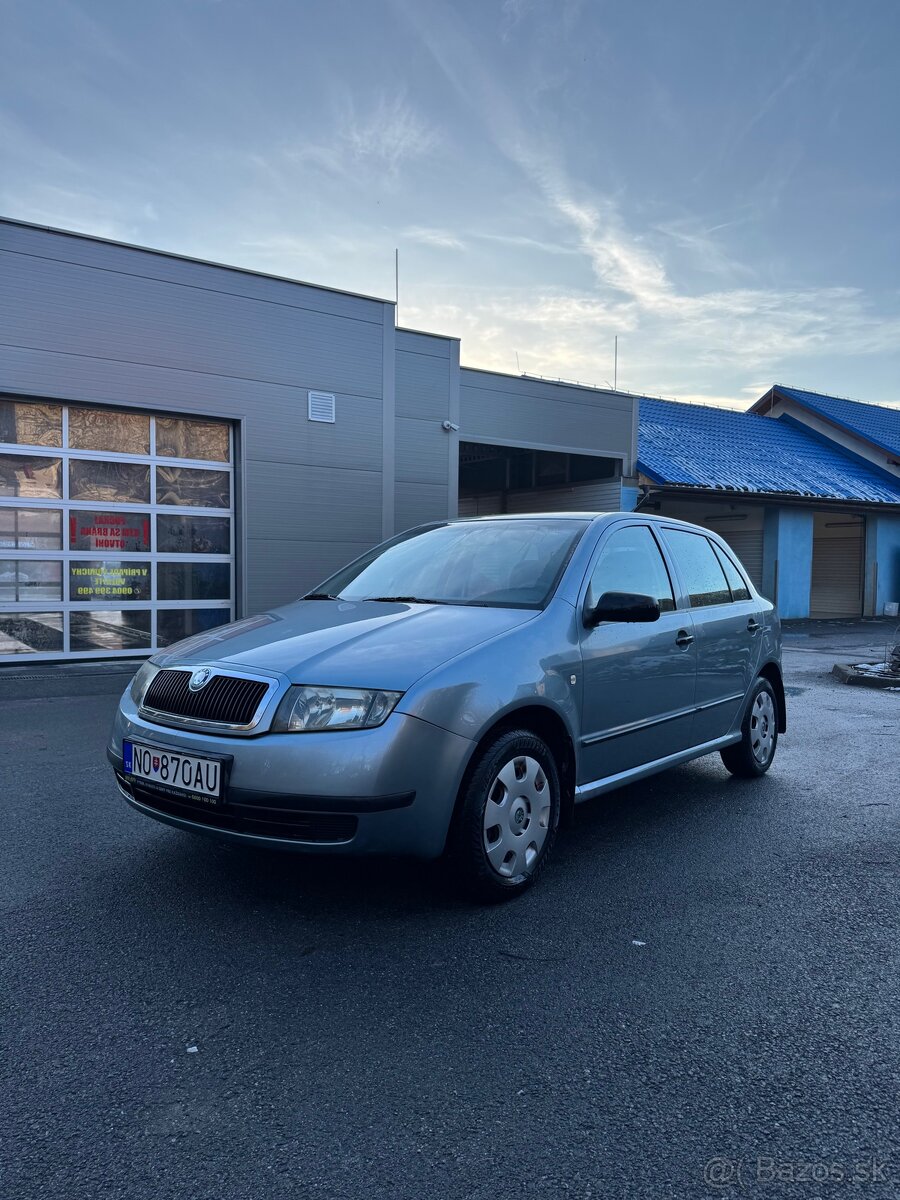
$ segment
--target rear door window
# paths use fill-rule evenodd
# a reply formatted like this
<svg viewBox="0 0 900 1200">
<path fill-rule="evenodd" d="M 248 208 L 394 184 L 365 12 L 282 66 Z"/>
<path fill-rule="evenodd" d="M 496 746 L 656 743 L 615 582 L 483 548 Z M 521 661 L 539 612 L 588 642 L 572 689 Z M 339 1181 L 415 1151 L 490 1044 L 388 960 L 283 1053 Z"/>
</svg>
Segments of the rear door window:
<svg viewBox="0 0 900 1200">
<path fill-rule="evenodd" d="M 701 534 L 667 528 L 665 534 L 687 588 L 691 606 L 697 608 L 731 602 L 732 596 L 723 568 L 709 540 Z"/>
</svg>

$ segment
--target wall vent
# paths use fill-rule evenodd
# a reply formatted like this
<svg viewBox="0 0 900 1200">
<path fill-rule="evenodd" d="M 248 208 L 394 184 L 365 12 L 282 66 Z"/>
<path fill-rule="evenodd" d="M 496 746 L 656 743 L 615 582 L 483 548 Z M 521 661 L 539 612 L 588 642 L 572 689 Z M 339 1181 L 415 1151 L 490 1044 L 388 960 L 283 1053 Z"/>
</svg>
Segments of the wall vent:
<svg viewBox="0 0 900 1200">
<path fill-rule="evenodd" d="M 335 394 L 314 391 L 308 391 L 308 420 L 331 423 L 335 422 Z"/>
</svg>

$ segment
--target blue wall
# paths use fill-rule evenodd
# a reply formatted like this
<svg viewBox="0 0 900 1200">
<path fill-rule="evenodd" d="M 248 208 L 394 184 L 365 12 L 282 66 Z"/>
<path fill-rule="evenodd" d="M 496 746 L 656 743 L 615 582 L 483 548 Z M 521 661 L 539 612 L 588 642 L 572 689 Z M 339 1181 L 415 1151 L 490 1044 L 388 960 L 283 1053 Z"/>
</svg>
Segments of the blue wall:
<svg viewBox="0 0 900 1200">
<path fill-rule="evenodd" d="M 900 602 L 900 515 L 879 514 L 868 518 L 868 530 L 866 552 L 866 612 L 878 616 L 883 614 L 885 602 Z M 877 560 L 877 586 L 873 606 L 871 592 L 873 573 L 873 564 Z"/>
<path fill-rule="evenodd" d="M 813 544 L 813 511 L 796 508 L 773 508 L 766 508 L 764 520 L 764 544 L 763 593 L 775 601 L 783 619 L 801 619 L 809 616 Z"/>
<path fill-rule="evenodd" d="M 627 486 L 623 485 L 621 489 L 621 511 L 634 511 L 640 496 L 640 489 L 637 487 Z"/>
</svg>

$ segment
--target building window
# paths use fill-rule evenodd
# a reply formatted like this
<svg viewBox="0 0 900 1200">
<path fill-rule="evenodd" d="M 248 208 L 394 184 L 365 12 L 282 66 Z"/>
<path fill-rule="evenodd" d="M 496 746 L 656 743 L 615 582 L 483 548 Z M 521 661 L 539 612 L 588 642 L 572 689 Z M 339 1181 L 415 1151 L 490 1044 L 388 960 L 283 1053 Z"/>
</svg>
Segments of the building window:
<svg viewBox="0 0 900 1200">
<path fill-rule="evenodd" d="M 148 464 L 113 461 L 72 459 L 70 463 L 69 495 L 71 499 L 107 503 L 148 503 L 150 498 L 150 468 Z"/>
<path fill-rule="evenodd" d="M 229 422 L 162 416 L 145 412 L 0 397 L 0 661 L 12 661 L 26 655 L 48 658 L 144 654 L 232 620 L 234 615 L 234 542 L 232 434 Z"/>
<path fill-rule="evenodd" d="M 27 497 L 37 499 L 52 498 L 62 498 L 62 480 L 61 459 L 38 456 L 6 454 L 0 454 L 0 497 Z"/>
<path fill-rule="evenodd" d="M 221 423 L 205 422 L 176 418 L 161 418 L 156 419 L 156 451 L 159 456 L 204 461 L 229 462 L 229 428 Z"/>
<path fill-rule="evenodd" d="M 0 444 L 57 447 L 62 447 L 62 405 L 27 402 L 17 402 L 0 397 Z"/>
<path fill-rule="evenodd" d="M 68 444 L 70 448 L 128 454 L 150 454 L 150 417 L 141 413 L 119 412 L 89 408 L 71 408 L 68 414 Z"/>
<path fill-rule="evenodd" d="M 62 550 L 62 514 L 59 510 L 49 509 L 28 509 L 0 506 L 0 548 L 28 550 L 40 549 L 47 550 Z"/>
<path fill-rule="evenodd" d="M 32 559 L 19 560 L 0 559 L 0 606 L 12 602 L 26 601 L 59 602 L 63 600 L 62 579 L 62 565 L 59 561 Z"/>
</svg>

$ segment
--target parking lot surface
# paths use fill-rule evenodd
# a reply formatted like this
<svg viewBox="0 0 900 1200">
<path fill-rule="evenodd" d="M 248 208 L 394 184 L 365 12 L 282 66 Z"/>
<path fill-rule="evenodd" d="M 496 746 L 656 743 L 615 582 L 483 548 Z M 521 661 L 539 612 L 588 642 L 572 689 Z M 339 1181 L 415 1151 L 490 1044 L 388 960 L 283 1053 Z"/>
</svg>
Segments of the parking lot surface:
<svg viewBox="0 0 900 1200">
<path fill-rule="evenodd" d="M 511 905 L 481 909 L 457 900 L 430 866 L 396 861 L 360 862 L 249 852 L 186 836 L 134 813 L 119 798 L 103 753 L 122 675 L 85 668 L 2 676 L 0 893 L 6 946 L 0 966 L 4 1040 L 1 1194 L 10 1197 L 185 1197 L 484 1198 L 523 1196 L 627 1197 L 900 1195 L 900 936 L 900 802 L 897 758 L 900 694 L 847 688 L 828 675 L 834 661 L 857 661 L 883 644 L 883 625 L 791 630 L 785 654 L 790 726 L 769 776 L 759 782 L 733 781 L 715 757 L 671 771 L 580 808 L 538 887 Z"/>
</svg>

